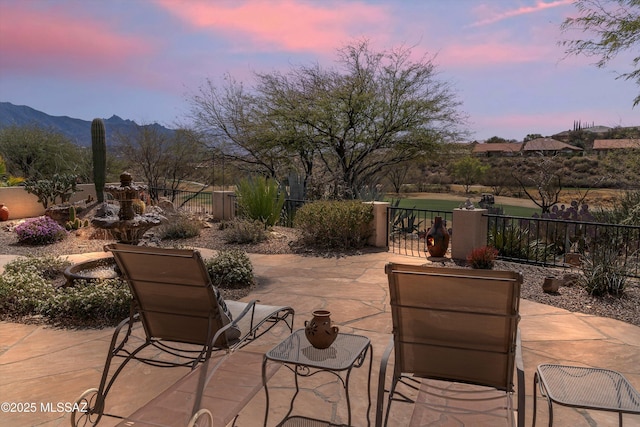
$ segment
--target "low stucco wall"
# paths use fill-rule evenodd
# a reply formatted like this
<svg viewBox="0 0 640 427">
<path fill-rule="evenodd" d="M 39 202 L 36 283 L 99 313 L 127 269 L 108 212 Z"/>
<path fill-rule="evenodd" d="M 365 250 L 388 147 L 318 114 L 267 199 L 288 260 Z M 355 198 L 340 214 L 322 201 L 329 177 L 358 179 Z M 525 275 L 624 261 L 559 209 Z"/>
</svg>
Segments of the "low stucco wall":
<svg viewBox="0 0 640 427">
<path fill-rule="evenodd" d="M 387 247 L 387 224 L 388 220 L 387 215 L 387 209 L 390 204 L 391 203 L 374 201 L 375 202 L 367 202 L 373 205 L 373 210 L 374 218 L 372 222 L 372 234 L 367 243 L 372 246 L 377 247 Z"/>
<path fill-rule="evenodd" d="M 38 200 L 37 196 L 29 193 L 22 187 L 0 187 L 0 204 L 4 204 L 9 210 L 9 219 L 18 219 L 34 217 L 44 215 L 45 209 Z M 75 202 L 87 199 L 90 195 L 95 201 L 96 195 L 94 184 L 79 184 L 77 187 L 78 191 L 72 195 L 70 202 Z"/>
</svg>

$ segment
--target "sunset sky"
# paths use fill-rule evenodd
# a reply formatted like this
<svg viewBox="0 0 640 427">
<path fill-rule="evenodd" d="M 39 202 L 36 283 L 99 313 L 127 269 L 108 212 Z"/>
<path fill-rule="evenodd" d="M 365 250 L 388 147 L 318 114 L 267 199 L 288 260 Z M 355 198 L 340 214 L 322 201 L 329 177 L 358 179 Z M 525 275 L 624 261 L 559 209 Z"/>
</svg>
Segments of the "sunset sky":
<svg viewBox="0 0 640 427">
<path fill-rule="evenodd" d="M 251 73 L 288 69 L 293 65 L 306 65 L 316 62 L 328 67 L 335 65 L 336 49 L 366 37 L 376 50 L 412 45 L 416 59 L 434 56 L 441 78 L 453 84 L 462 103 L 461 110 L 468 115 L 472 139 L 484 139 L 494 136 L 520 140 L 530 133 L 549 135 L 571 128 L 575 120 L 609 126 L 640 126 L 640 107 L 631 108 L 640 88 L 632 82 L 616 78 L 617 73 L 631 70 L 631 51 L 620 56 L 606 69 L 595 68 L 593 58 L 565 57 L 558 42 L 572 35 L 560 33 L 561 21 L 578 13 L 570 0 L 317 0 L 108 0 L 0 0 L 0 101 L 29 106 L 55 116 L 67 116 L 88 120 L 115 115 L 141 123 L 157 122 L 169 127 L 188 123 L 189 99 L 208 78 L 218 83 L 226 72 L 250 86 L 254 81 Z"/>
</svg>

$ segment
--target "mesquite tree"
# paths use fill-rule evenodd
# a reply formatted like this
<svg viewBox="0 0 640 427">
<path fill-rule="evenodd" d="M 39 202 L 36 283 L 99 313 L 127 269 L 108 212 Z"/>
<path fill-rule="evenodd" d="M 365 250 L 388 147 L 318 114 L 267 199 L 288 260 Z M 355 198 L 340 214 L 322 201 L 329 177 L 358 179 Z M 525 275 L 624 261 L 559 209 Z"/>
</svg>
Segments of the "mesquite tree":
<svg viewBox="0 0 640 427">
<path fill-rule="evenodd" d="M 571 30 L 578 30 L 574 39 L 561 41 L 561 45 L 565 46 L 567 55 L 581 55 L 598 58 L 596 64 L 599 68 L 606 66 L 614 57 L 625 51 L 633 51 L 632 66 L 636 69 L 620 74 L 619 78 L 634 81 L 640 86 L 640 57 L 637 53 L 640 46 L 640 0 L 576 0 L 574 4 L 579 13 L 578 16 L 566 18 L 561 27 L 565 34 L 571 34 Z M 640 94 L 634 98 L 634 106 L 640 104 Z"/>
<path fill-rule="evenodd" d="M 331 180 L 338 197 L 357 197 L 359 190 L 374 183 L 386 167 L 392 167 L 428 151 L 435 143 L 455 139 L 461 135 L 460 127 L 466 119 L 458 110 L 460 104 L 449 83 L 439 80 L 433 60 L 423 58 L 415 61 L 411 49 L 401 48 L 374 53 L 366 39 L 338 50 L 337 65 L 331 69 L 317 65 L 292 67 L 289 72 L 255 73 L 256 85 L 249 91 L 241 84 L 228 79 L 225 86 L 217 88 L 209 81 L 192 100 L 194 118 L 202 130 L 213 136 L 226 154 L 271 176 L 281 176 L 295 168 L 307 179 L 313 174 L 321 174 Z"/>
</svg>

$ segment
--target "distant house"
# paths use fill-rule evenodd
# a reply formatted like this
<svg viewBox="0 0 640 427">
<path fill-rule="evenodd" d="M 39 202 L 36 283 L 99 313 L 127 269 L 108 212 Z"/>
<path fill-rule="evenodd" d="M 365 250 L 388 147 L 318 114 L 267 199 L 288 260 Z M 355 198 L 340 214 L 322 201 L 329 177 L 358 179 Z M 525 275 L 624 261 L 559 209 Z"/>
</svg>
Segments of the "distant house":
<svg viewBox="0 0 640 427">
<path fill-rule="evenodd" d="M 472 153 L 477 156 L 512 156 L 517 154 L 521 152 L 524 143 L 479 143 L 474 145 Z"/>
<path fill-rule="evenodd" d="M 606 152 L 611 150 L 628 149 L 640 149 L 640 139 L 595 139 L 593 145 L 593 150 L 599 152 Z"/>
<path fill-rule="evenodd" d="M 549 155 L 574 153 L 583 151 L 581 148 L 571 145 L 565 143 L 552 138 L 537 138 L 524 143 L 523 151 L 525 154 L 542 153 L 545 155 Z"/>
</svg>

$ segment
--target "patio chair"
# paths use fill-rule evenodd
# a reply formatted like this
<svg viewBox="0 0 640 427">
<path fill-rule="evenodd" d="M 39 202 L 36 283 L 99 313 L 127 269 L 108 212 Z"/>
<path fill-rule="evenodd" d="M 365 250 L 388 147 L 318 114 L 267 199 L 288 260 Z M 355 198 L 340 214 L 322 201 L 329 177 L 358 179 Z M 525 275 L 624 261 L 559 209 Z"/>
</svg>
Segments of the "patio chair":
<svg viewBox="0 0 640 427">
<path fill-rule="evenodd" d="M 518 400 L 517 413 L 518 426 L 524 425 L 524 372 L 519 348 L 518 315 L 522 277 L 519 273 L 503 271 L 477 270 L 416 266 L 391 263 L 384 268 L 388 277 L 393 327 L 393 337 L 383 356 L 380 371 L 375 426 L 387 425 L 392 401 L 401 401 L 414 403 L 411 425 L 423 425 L 437 411 L 448 419 L 474 414 L 472 425 L 497 425 L 499 415 L 509 426 L 514 423 L 511 396 L 514 390 L 513 372 L 517 369 Z M 385 380 L 388 361 L 393 349 L 395 360 L 385 415 L 384 410 Z M 486 401 L 506 398 L 506 404 L 489 407 Z M 399 383 L 409 387 L 398 390 Z M 409 393 L 417 393 L 417 397 L 411 399 Z"/>
<path fill-rule="evenodd" d="M 119 324 L 113 334 L 99 386 L 84 393 L 80 400 L 88 405 L 88 411 L 73 413 L 72 425 L 96 425 L 103 415 L 121 417 L 104 412 L 105 400 L 115 381 L 131 359 L 156 367 L 188 367 L 194 369 L 204 362 L 208 362 L 214 352 L 221 350 L 229 354 L 246 345 L 264 334 L 282 320 L 291 332 L 293 328 L 294 311 L 291 307 L 262 305 L 256 302 L 224 301 L 219 292 L 212 284 L 200 253 L 195 250 L 170 249 L 134 246 L 123 244 L 108 244 L 104 250 L 112 252 L 123 277 L 129 285 L 133 297 L 130 316 Z M 123 361 L 117 366 L 113 362 L 115 357 Z M 134 327 L 135 321 L 140 321 L 142 328 Z M 225 357 L 221 357 L 213 366 L 218 366 Z"/>
</svg>

